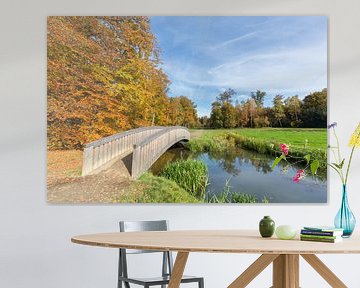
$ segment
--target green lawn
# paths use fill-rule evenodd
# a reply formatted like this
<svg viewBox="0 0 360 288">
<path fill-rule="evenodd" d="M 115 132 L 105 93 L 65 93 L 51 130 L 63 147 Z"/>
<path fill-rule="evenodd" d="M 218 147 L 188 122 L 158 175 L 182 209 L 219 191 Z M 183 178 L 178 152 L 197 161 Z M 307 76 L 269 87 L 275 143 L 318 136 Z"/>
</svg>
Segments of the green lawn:
<svg viewBox="0 0 360 288">
<path fill-rule="evenodd" d="M 191 134 L 195 136 L 195 138 L 199 137 L 208 136 L 206 137 L 216 136 L 225 133 L 235 133 L 241 135 L 245 137 L 249 137 L 264 140 L 266 140 L 270 142 L 285 143 L 294 147 L 303 148 L 307 139 L 307 147 L 311 149 L 318 149 L 327 150 L 327 129 L 325 128 L 314 129 L 304 128 L 246 128 L 240 129 L 219 129 L 213 130 L 209 129 L 205 130 L 199 130 L 195 129 L 191 130 Z"/>
</svg>

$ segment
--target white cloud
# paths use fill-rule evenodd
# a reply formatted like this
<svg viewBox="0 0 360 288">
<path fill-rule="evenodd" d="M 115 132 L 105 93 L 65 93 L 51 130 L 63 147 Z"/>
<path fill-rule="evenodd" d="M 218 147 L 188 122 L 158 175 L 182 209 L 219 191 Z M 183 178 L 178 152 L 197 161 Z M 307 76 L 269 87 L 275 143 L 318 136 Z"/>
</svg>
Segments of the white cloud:
<svg viewBox="0 0 360 288">
<path fill-rule="evenodd" d="M 327 84 L 327 62 L 326 45 L 323 44 L 313 45 L 313 46 L 283 49 L 276 51 L 259 51 L 240 56 L 230 57 L 223 59 L 223 63 L 211 68 L 201 67 L 189 62 L 171 66 L 170 77 L 182 82 L 184 86 L 188 85 L 198 87 L 229 87 L 249 91 L 260 89 L 269 92 L 280 92 L 282 93 L 296 91 L 312 91 L 324 88 Z"/>
<path fill-rule="evenodd" d="M 212 47 L 212 49 L 217 49 L 222 48 L 229 45 L 239 42 L 243 40 L 247 40 L 247 39 L 255 37 L 258 33 L 257 31 L 249 33 L 240 36 L 223 42 L 216 46 Z"/>
<path fill-rule="evenodd" d="M 324 52 L 324 47 L 320 46 L 314 47 L 310 47 L 299 49 L 291 49 L 276 52 L 254 53 L 248 56 L 226 62 L 208 71 L 213 77 L 214 81 L 223 85 L 247 90 L 262 89 L 269 92 L 277 90 L 289 91 L 308 90 L 312 90 L 325 87 L 327 82 L 327 56 Z"/>
</svg>

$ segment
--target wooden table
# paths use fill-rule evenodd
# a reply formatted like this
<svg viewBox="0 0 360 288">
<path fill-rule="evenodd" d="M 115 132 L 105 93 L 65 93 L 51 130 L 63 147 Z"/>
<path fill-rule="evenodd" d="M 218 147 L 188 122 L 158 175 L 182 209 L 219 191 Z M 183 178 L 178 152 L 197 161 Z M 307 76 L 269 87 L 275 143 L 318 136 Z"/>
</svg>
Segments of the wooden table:
<svg viewBox="0 0 360 288">
<path fill-rule="evenodd" d="M 299 258 L 300 254 L 332 287 L 340 288 L 347 287 L 315 254 L 329 254 L 360 253 L 360 236 L 356 235 L 339 243 L 326 243 L 301 241 L 297 239 L 291 240 L 281 240 L 274 238 L 261 238 L 256 230 L 226 230 L 204 231 L 187 231 L 145 232 L 130 232 L 106 233 L 76 236 L 71 239 L 74 243 L 94 246 L 118 248 L 170 251 L 178 251 L 168 288 L 178 288 L 184 271 L 188 256 L 190 252 L 231 253 L 263 254 L 253 263 L 236 279 L 227 288 L 238 288 L 245 287 L 270 264 L 273 263 L 273 288 L 299 288 Z"/>
</svg>

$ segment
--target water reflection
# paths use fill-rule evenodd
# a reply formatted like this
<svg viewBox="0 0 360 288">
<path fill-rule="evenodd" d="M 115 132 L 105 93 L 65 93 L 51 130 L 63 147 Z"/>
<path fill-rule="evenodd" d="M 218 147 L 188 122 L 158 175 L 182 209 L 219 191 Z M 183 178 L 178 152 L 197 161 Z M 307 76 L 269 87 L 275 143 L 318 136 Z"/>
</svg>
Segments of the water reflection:
<svg viewBox="0 0 360 288">
<path fill-rule="evenodd" d="M 266 174 L 272 172 L 271 166 L 272 164 L 272 159 L 270 160 L 267 156 L 262 157 L 262 155 L 245 150 L 241 149 L 233 149 L 235 150 L 230 150 L 223 153 L 207 153 L 210 161 L 216 161 L 220 167 L 222 167 L 225 171 L 233 176 L 238 176 L 241 172 L 241 166 L 249 164 L 255 167 L 256 171 Z"/>
<path fill-rule="evenodd" d="M 165 165 L 170 161 L 181 159 L 195 158 L 203 161 L 207 164 L 209 172 L 209 184 L 207 193 L 212 194 L 221 194 L 227 181 L 231 187 L 231 191 L 255 195 L 260 202 L 265 197 L 272 203 L 327 203 L 326 175 L 326 171 L 315 178 L 308 176 L 299 183 L 293 183 L 292 178 L 300 167 L 293 166 L 287 167 L 285 162 L 282 163 L 272 171 L 271 167 L 274 157 L 253 152 L 241 149 L 235 149 L 220 153 L 200 153 L 196 154 L 184 149 L 177 148 L 169 150 L 155 162 L 151 169 L 154 174 L 158 174 Z M 285 169 L 288 172 L 284 173 Z"/>
</svg>

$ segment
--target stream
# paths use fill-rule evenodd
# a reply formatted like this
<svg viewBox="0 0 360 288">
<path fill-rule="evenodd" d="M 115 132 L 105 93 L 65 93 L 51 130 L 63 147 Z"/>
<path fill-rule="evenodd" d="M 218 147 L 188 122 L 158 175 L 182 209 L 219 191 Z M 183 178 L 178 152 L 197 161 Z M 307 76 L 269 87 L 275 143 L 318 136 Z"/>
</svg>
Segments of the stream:
<svg viewBox="0 0 360 288">
<path fill-rule="evenodd" d="M 298 183 L 293 182 L 293 177 L 298 169 L 303 168 L 294 166 L 289 167 L 284 172 L 285 163 L 280 163 L 273 171 L 271 167 L 275 157 L 237 148 L 223 153 L 194 153 L 183 148 L 172 148 L 162 155 L 153 165 L 150 170 L 153 174 L 158 175 L 163 167 L 170 161 L 174 161 L 178 159 L 199 159 L 207 164 L 209 176 L 209 184 L 207 188 L 207 193 L 211 195 L 215 194 L 219 194 L 223 191 L 226 184 L 230 187 L 230 191 L 240 193 L 254 194 L 260 203 L 264 197 L 271 203 L 327 203 L 327 187 L 326 174 L 314 177 L 308 175 Z"/>
</svg>

